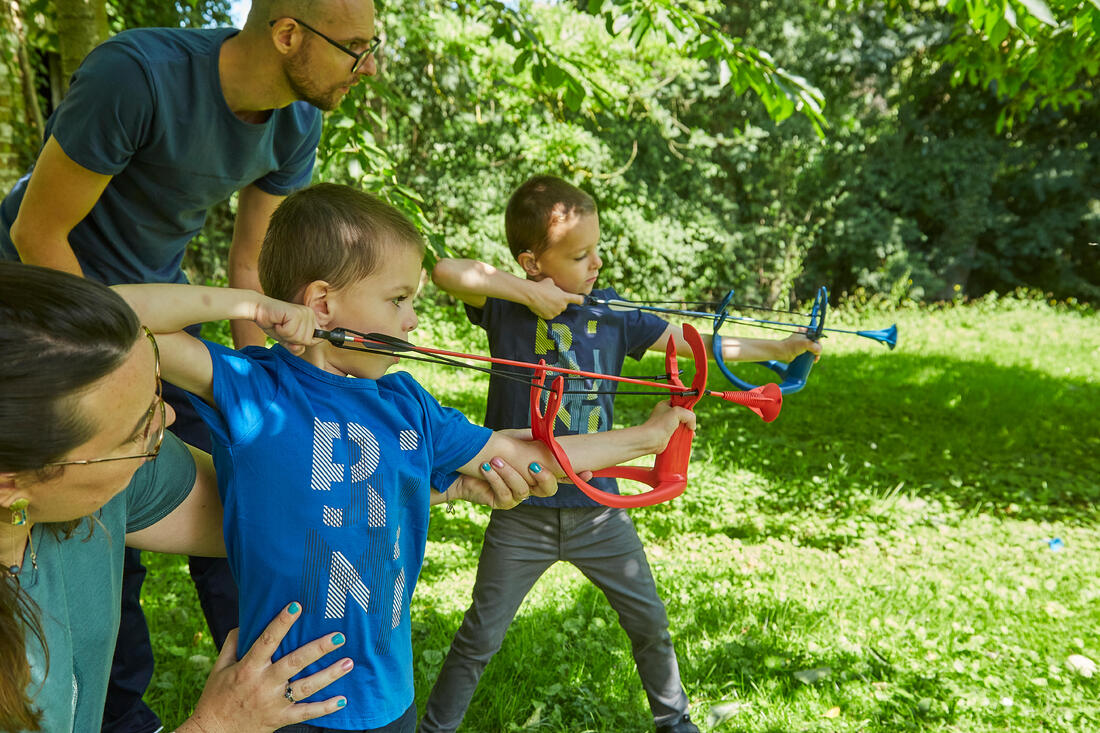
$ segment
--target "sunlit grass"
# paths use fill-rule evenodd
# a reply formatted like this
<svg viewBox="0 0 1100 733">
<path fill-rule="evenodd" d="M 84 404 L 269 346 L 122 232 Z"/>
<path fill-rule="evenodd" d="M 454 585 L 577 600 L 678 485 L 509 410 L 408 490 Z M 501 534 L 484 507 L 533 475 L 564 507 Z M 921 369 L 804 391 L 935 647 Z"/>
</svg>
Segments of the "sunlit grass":
<svg viewBox="0 0 1100 733">
<path fill-rule="evenodd" d="M 1096 316 L 1027 300 L 1009 300 L 956 308 L 834 315 L 835 323 L 878 329 L 897 319 L 901 338 L 895 352 L 861 339 L 833 336 L 805 391 L 788 397 L 779 420 L 767 426 L 742 409 L 704 399 L 687 492 L 669 505 L 632 511 L 668 609 L 694 717 L 705 731 L 1100 731 L 1100 677 L 1085 678 L 1066 667 L 1073 653 L 1100 661 L 1100 544 L 1098 540 L 1100 490 L 1100 324 Z M 487 669 L 463 731 L 648 731 L 653 727 L 625 636 L 602 595 L 570 567 L 558 565 L 538 583 L 521 609 L 501 651 Z M 422 705 L 468 602 L 487 512 L 461 504 L 453 516 L 436 509 L 413 613 L 418 703 Z M 187 578 L 173 557 L 155 565 L 145 595 L 160 660 L 151 700 L 169 725 L 177 723 L 197 696 L 212 651 Z M 406 365 L 442 400 L 479 419 L 484 409 L 484 377 L 436 367 Z M 616 415 L 624 425 L 645 419 L 652 398 L 622 398 Z M 467 336 L 462 325 L 435 330 L 425 323 L 418 340 L 438 345 Z M 660 370 L 654 358 L 636 368 L 645 374 Z M 747 365 L 742 372 L 752 380 L 764 374 Z"/>
</svg>

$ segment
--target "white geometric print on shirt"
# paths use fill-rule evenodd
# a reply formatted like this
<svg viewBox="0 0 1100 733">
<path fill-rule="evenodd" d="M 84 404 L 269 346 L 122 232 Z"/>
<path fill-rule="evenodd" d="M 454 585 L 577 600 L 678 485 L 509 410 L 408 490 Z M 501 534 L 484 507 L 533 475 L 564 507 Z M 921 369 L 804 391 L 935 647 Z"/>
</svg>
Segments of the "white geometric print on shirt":
<svg viewBox="0 0 1100 733">
<path fill-rule="evenodd" d="M 344 465 L 333 463 L 334 442 L 340 439 L 340 424 L 335 422 L 326 422 L 315 417 L 313 428 L 313 460 L 311 482 L 311 488 L 315 491 L 330 491 L 333 483 L 344 481 Z"/>
<path fill-rule="evenodd" d="M 355 484 L 369 479 L 377 470 L 380 460 L 380 451 L 379 444 L 372 431 L 365 427 L 352 422 L 348 426 L 348 438 L 360 447 L 360 459 L 351 468 L 351 481 Z M 385 525 L 386 519 L 386 509 L 381 495 L 368 483 L 368 527 L 381 527 Z"/>
<path fill-rule="evenodd" d="M 393 610 L 391 628 L 395 629 L 399 626 L 402 616 L 404 598 L 405 578 L 405 570 L 403 567 L 400 571 L 395 583 Z"/>
<path fill-rule="evenodd" d="M 417 450 L 419 440 L 419 434 L 414 430 L 401 430 L 399 433 L 399 444 L 402 451 Z"/>
<path fill-rule="evenodd" d="M 323 506 L 323 522 L 325 526 L 334 527 L 338 528 L 343 526 L 343 509 L 327 506 Z"/>
<path fill-rule="evenodd" d="M 325 619 L 343 618 L 345 613 L 345 604 L 347 596 L 351 595 L 361 607 L 364 613 L 368 613 L 370 591 L 360 578 L 353 566 L 341 552 L 333 551 L 331 557 L 331 563 L 325 610 Z"/>
</svg>

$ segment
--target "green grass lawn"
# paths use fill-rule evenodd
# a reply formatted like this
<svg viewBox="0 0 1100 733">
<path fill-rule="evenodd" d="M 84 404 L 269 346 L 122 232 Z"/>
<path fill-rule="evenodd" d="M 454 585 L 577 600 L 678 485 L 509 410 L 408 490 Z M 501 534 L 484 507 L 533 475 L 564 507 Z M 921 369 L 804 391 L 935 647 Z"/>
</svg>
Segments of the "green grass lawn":
<svg viewBox="0 0 1100 733">
<path fill-rule="evenodd" d="M 1100 508 L 1100 322 L 1095 314 L 1029 300 L 1005 299 L 942 309 L 832 314 L 832 324 L 876 328 L 898 321 L 900 345 L 895 352 L 855 337 L 832 337 L 804 392 L 788 396 L 778 421 L 766 425 L 744 409 L 704 399 L 686 493 L 667 505 L 630 511 L 644 540 L 668 611 L 694 718 L 705 731 L 1100 731 L 1100 675 L 1086 679 L 1066 666 L 1074 653 L 1100 662 Z M 647 731 L 653 727 L 625 637 L 603 596 L 570 566 L 558 564 L 536 585 L 483 678 L 463 731 Z M 463 504 L 453 516 L 436 509 L 413 612 L 417 702 L 422 705 L 468 602 L 487 511 Z M 156 557 L 144 601 L 158 653 L 158 672 L 147 698 L 170 726 L 180 721 L 196 698 L 214 655 L 184 566 L 177 557 Z M 481 418 L 485 382 L 480 375 L 418 365 L 409 368 L 443 401 Z M 644 420 L 653 398 L 622 397 L 616 414 L 623 425 Z M 419 338 L 437 345 L 470 333 L 450 323 Z M 661 371 L 655 356 L 636 368 L 645 375 Z M 749 364 L 741 369 L 750 380 L 766 376 Z M 710 386 L 725 389 L 719 374 Z"/>
</svg>

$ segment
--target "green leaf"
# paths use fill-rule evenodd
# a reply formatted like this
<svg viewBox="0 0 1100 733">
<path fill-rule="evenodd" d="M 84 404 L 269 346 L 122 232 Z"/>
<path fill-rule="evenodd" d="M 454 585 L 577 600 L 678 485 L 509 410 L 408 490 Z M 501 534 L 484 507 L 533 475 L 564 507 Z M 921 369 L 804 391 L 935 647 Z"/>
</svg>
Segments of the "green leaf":
<svg viewBox="0 0 1100 733">
<path fill-rule="evenodd" d="M 554 89 L 558 88 L 565 81 L 566 73 L 560 66 L 552 62 L 547 62 L 544 68 L 544 77 L 546 85 Z"/>
<path fill-rule="evenodd" d="M 521 52 L 516 58 L 513 64 L 513 73 L 520 74 L 532 58 L 533 52 L 529 49 L 528 49 Z"/>
</svg>

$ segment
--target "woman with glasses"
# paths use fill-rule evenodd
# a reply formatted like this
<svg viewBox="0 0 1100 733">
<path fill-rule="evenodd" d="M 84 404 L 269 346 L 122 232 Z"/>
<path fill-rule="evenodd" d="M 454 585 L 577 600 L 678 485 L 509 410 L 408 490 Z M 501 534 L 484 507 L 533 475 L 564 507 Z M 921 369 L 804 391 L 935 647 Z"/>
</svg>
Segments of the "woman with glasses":
<svg viewBox="0 0 1100 733">
<path fill-rule="evenodd" d="M 100 728 L 118 621 L 124 545 L 165 552 L 224 556 L 220 503 L 209 457 L 164 431 L 174 414 L 162 399 L 156 342 L 121 298 L 106 287 L 72 275 L 28 265 L 0 262 L 0 579 L 0 731 L 96 731 Z M 229 636 L 192 716 L 178 731 L 267 731 L 333 712 L 347 703 L 342 696 L 311 704 L 295 704 L 286 693 L 287 679 L 345 642 L 342 633 L 329 634 L 272 663 L 270 657 L 302 609 L 290 602 L 238 663 L 235 631 Z M 351 660 L 344 658 L 295 686 L 298 697 L 308 696 L 351 670 Z"/>
</svg>

